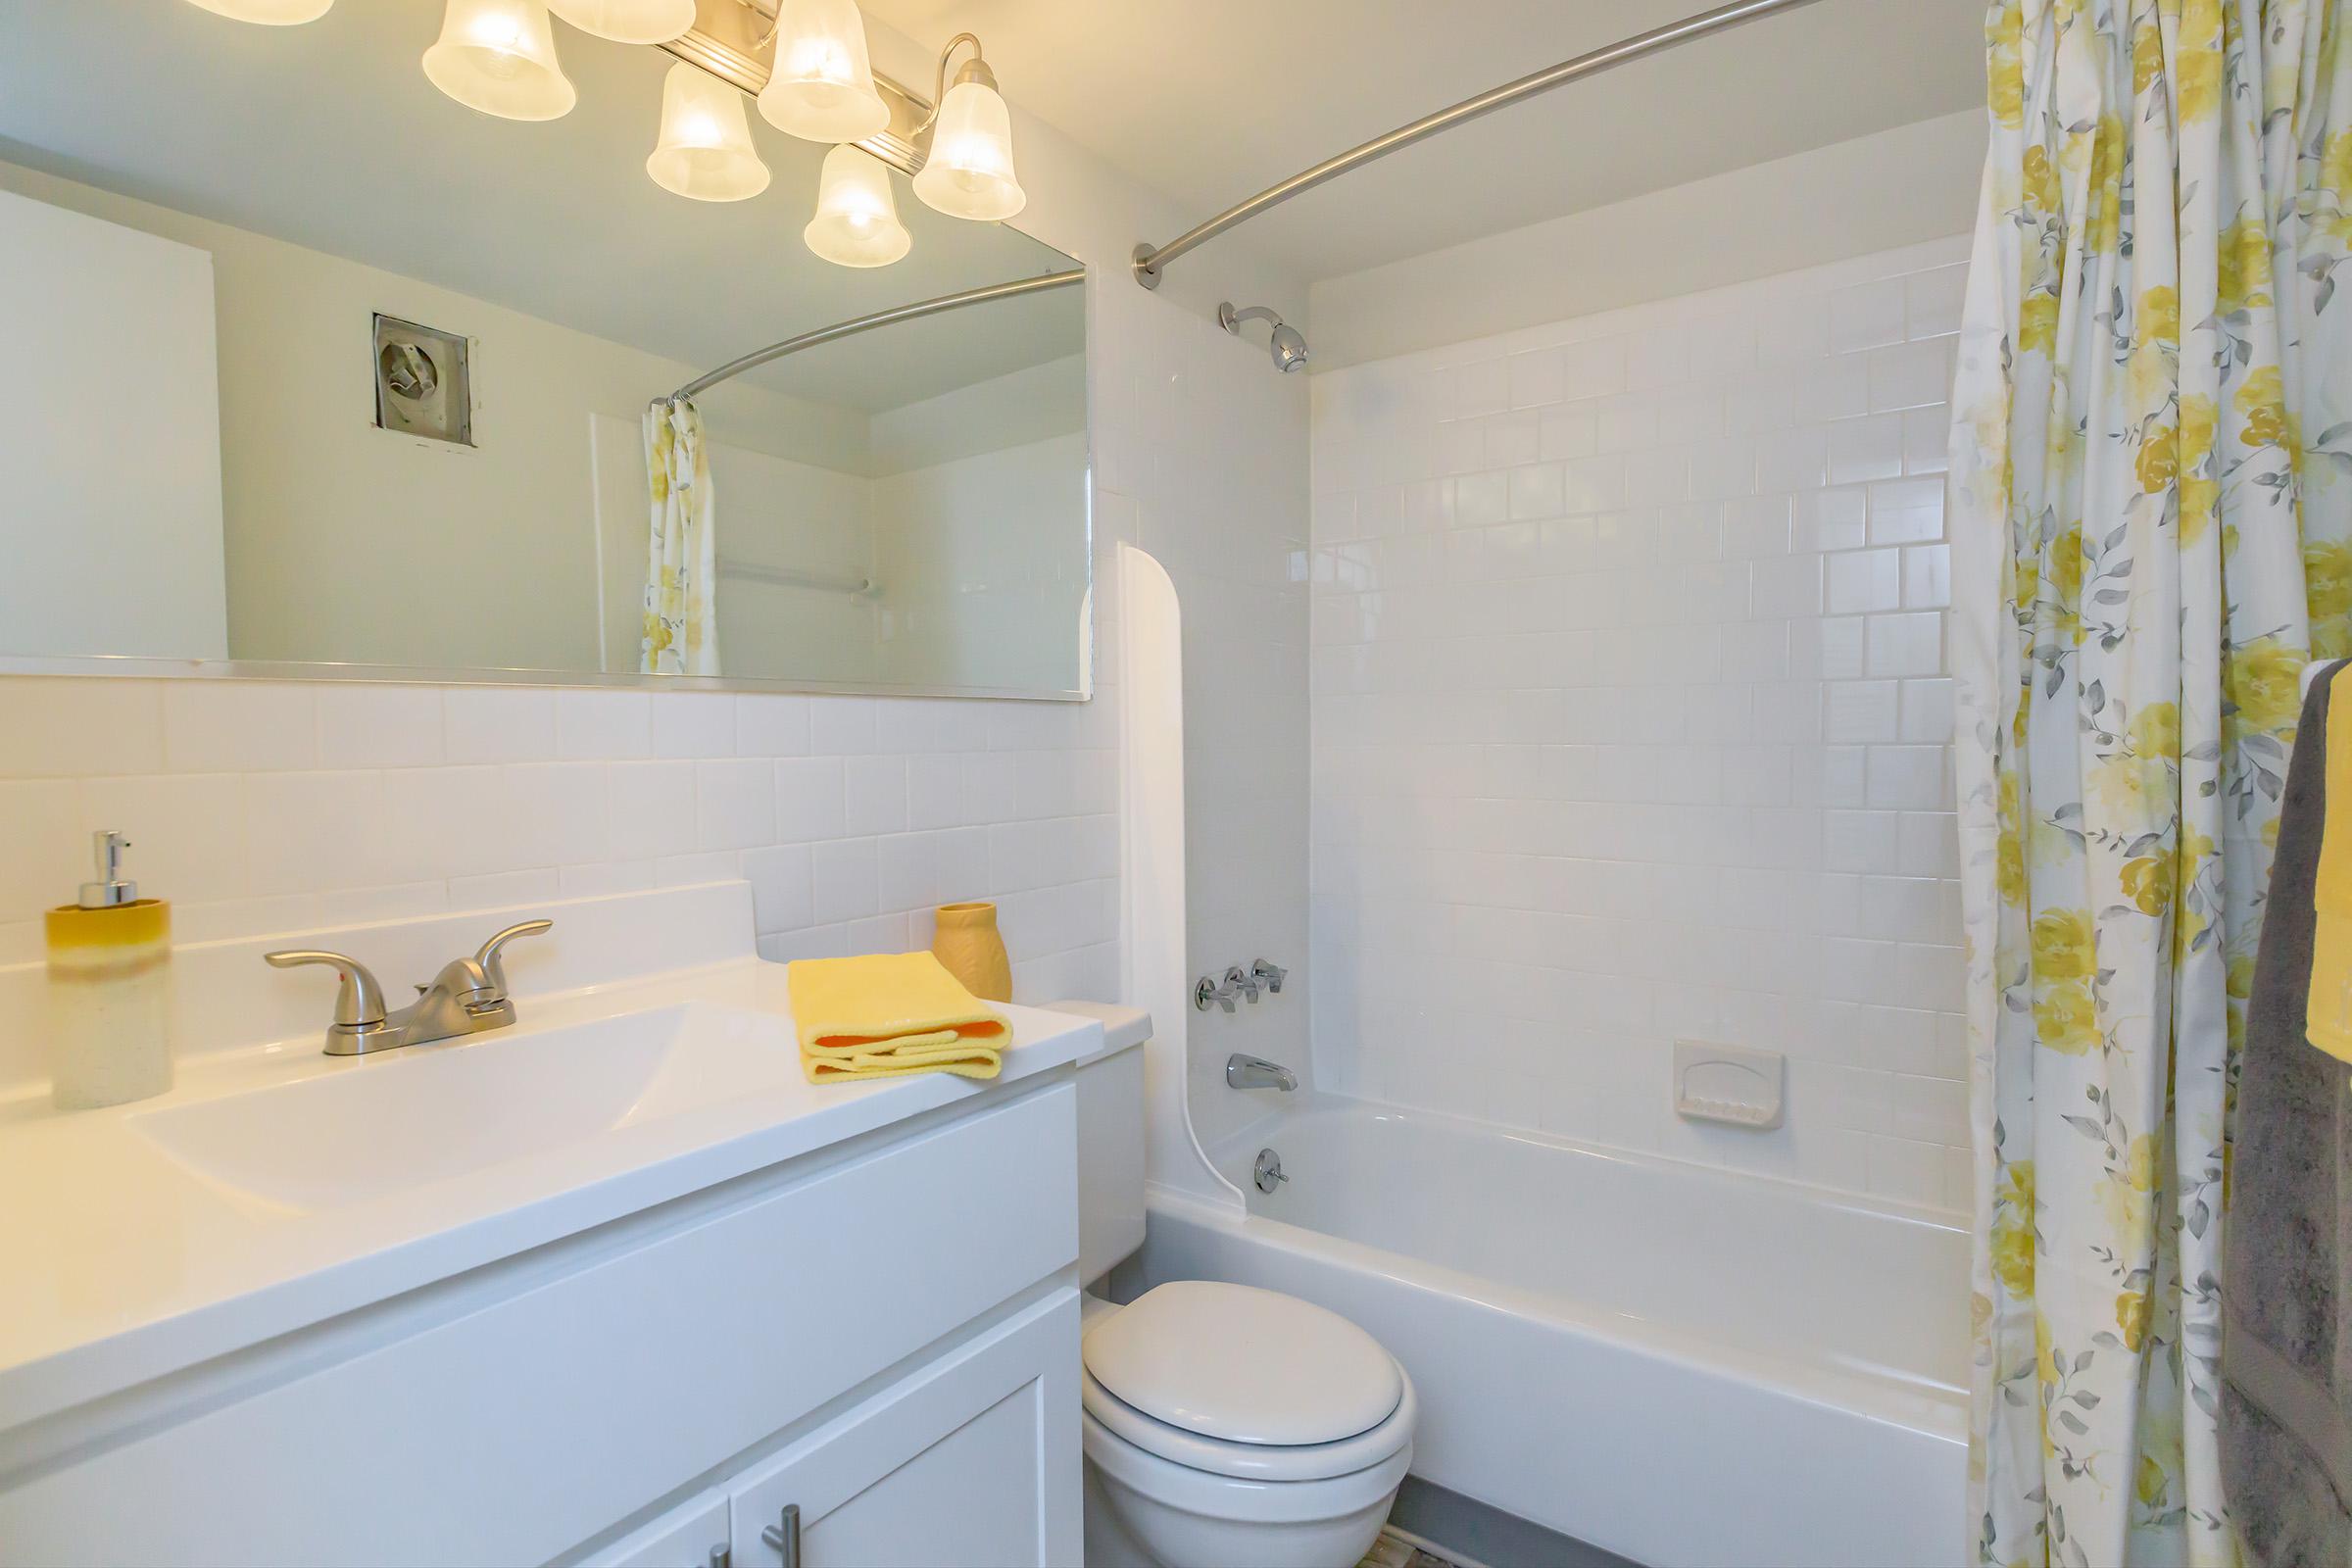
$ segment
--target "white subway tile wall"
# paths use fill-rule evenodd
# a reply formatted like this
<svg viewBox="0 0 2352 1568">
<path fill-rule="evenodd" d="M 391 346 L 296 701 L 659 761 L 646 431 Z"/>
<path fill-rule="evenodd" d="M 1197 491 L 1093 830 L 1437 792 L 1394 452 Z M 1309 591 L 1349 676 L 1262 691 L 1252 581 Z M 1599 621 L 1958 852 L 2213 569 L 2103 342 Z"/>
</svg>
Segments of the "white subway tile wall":
<svg viewBox="0 0 2352 1568">
<path fill-rule="evenodd" d="M 753 882 L 760 952 L 777 958 L 927 945 L 930 908 L 944 897 L 997 898 L 1025 997 L 1116 989 L 1116 736 L 1109 702 L 1043 710 L 1004 703 L 606 690 L 19 678 L 0 681 L 0 734 L 12 736 L 10 771 L 0 787 L 0 963 L 38 956 L 37 910 L 72 897 L 92 828 L 119 825 L 133 838 L 132 867 L 151 891 L 173 899 L 181 940 L 290 930 L 409 912 L 513 904 L 739 875 Z"/>
<path fill-rule="evenodd" d="M 1954 1209 L 1966 1206 L 1968 1134 L 1944 625 L 1950 579 L 1942 522 L 1943 436 L 1966 249 L 1959 239 L 1332 372 L 1314 383 L 1311 608 L 1313 1047 L 1318 1084 L 1328 1090 Z M 1670 1108 L 1674 1040 L 1710 1040 L 1788 1054 L 1788 1123 L 1769 1134 L 1683 1121 Z"/>
</svg>

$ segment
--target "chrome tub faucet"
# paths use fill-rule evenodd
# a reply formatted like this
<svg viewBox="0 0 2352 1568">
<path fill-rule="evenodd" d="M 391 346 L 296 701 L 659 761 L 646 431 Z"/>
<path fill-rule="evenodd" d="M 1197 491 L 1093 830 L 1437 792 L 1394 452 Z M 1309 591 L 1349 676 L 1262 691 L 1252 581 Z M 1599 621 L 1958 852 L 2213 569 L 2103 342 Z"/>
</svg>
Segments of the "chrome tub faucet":
<svg viewBox="0 0 2352 1568">
<path fill-rule="evenodd" d="M 1229 1055 L 1225 1075 L 1229 1087 L 1242 1090 L 1271 1088 L 1287 1093 L 1298 1089 L 1298 1077 L 1290 1069 L 1267 1059 L 1238 1053 Z"/>
</svg>

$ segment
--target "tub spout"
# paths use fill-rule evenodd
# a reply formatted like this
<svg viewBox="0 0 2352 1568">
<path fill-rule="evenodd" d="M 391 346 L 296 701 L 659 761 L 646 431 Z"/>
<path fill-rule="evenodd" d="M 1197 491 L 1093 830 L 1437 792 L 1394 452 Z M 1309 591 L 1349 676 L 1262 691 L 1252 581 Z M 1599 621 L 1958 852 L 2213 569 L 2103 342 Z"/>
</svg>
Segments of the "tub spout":
<svg viewBox="0 0 2352 1568">
<path fill-rule="evenodd" d="M 1295 1091 L 1298 1086 L 1297 1076 L 1289 1069 L 1269 1060 L 1242 1054 L 1235 1054 L 1229 1056 L 1226 1066 L 1226 1078 L 1230 1087 L 1237 1089 L 1273 1088 L 1285 1092 Z"/>
</svg>

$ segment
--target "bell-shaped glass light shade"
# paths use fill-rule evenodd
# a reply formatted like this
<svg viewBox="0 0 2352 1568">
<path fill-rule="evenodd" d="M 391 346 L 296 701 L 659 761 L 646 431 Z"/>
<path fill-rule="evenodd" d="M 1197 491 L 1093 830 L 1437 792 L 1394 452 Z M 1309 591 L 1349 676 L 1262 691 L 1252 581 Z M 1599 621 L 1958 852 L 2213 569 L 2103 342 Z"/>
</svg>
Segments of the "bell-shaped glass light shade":
<svg viewBox="0 0 2352 1568">
<path fill-rule="evenodd" d="M 781 130 L 806 139 L 835 144 L 858 141 L 877 134 L 888 126 L 891 113 L 874 85 L 861 15 L 854 0 L 780 0 L 771 76 L 757 99 L 761 116 Z"/>
<path fill-rule="evenodd" d="M 937 115 L 928 159 L 912 180 L 913 191 L 925 204 L 946 215 L 977 220 L 1000 220 L 1018 214 L 1025 205 L 1025 194 L 1015 178 L 1008 111 L 999 92 L 981 82 L 963 79 L 949 89 Z"/>
<path fill-rule="evenodd" d="M 576 91 L 557 60 L 548 11 L 542 0 L 448 0 L 440 39 L 422 56 L 426 76 L 447 95 L 472 109 L 497 117 L 522 121 L 547 121 L 565 115 L 576 103 Z"/>
<path fill-rule="evenodd" d="M 682 60 L 671 66 L 665 78 L 659 143 L 645 166 L 655 182 L 677 194 L 704 201 L 739 201 L 758 195 L 769 184 L 770 172 L 753 147 L 743 96 L 735 87 Z"/>
<path fill-rule="evenodd" d="M 698 16 L 695 0 L 546 0 L 550 10 L 567 24 L 593 35 L 620 43 L 652 45 L 670 43 L 692 28 Z"/>
<path fill-rule="evenodd" d="M 334 0 L 191 0 L 195 4 L 210 12 L 244 22 L 274 25 L 298 24 L 316 20 L 329 9 Z"/>
<path fill-rule="evenodd" d="M 816 213 L 803 234 L 814 254 L 839 265 L 861 268 L 879 267 L 899 261 L 911 247 L 911 237 L 898 219 L 887 166 L 852 145 L 834 146 L 822 165 Z"/>
</svg>

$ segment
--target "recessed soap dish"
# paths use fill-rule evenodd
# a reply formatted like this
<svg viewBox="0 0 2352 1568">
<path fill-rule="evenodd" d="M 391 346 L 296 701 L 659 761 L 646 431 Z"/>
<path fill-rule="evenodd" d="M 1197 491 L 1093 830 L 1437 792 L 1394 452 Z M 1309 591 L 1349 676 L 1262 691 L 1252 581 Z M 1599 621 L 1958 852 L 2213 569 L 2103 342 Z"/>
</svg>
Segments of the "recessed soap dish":
<svg viewBox="0 0 2352 1568">
<path fill-rule="evenodd" d="M 1677 1040 L 1673 1049 L 1676 1112 L 1682 1117 L 1768 1130 L 1782 1124 L 1784 1107 L 1785 1058 L 1781 1054 L 1696 1041 Z"/>
</svg>

